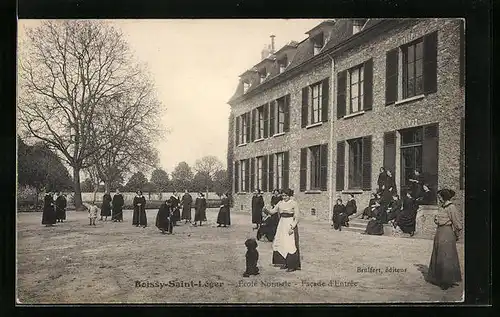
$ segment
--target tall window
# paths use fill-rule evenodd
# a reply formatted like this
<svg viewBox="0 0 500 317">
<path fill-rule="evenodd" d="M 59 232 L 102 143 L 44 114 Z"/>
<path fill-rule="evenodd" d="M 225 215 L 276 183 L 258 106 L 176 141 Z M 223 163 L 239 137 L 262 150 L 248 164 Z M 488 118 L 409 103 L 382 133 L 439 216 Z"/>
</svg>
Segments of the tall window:
<svg viewBox="0 0 500 317">
<path fill-rule="evenodd" d="M 321 105 L 322 94 L 321 83 L 319 83 L 312 86 L 311 87 L 311 115 L 310 124 L 321 122 L 321 113 L 322 103 Z"/>
<path fill-rule="evenodd" d="M 277 153 L 276 156 L 276 163 L 275 176 L 275 180 L 276 188 L 283 188 L 283 175 L 284 157 L 284 153 Z"/>
<path fill-rule="evenodd" d="M 349 147 L 349 181 L 348 185 L 349 189 L 358 189 L 362 188 L 362 175 L 363 161 L 362 150 L 363 146 L 362 139 L 361 138 L 348 141 Z"/>
<path fill-rule="evenodd" d="M 280 133 L 284 132 L 285 116 L 285 97 L 283 97 L 277 100 L 277 114 L 276 119 L 277 117 L 276 124 L 276 133 Z"/>
<path fill-rule="evenodd" d="M 314 146 L 309 148 L 309 168 L 310 174 L 309 172 L 310 178 L 310 189 L 315 190 L 320 189 L 321 183 L 321 171 L 320 150 L 320 146 Z"/>
<path fill-rule="evenodd" d="M 408 180 L 413 176 L 415 170 L 422 171 L 422 156 L 423 150 L 422 146 L 423 138 L 423 127 L 416 127 L 418 128 L 407 129 L 401 131 L 401 158 L 402 180 L 402 188 L 408 189 L 411 184 Z"/>
<path fill-rule="evenodd" d="M 264 137 L 264 132 L 265 128 L 264 123 L 264 106 L 262 106 L 257 109 L 257 139 L 265 138 Z"/>
<path fill-rule="evenodd" d="M 313 38 L 313 55 L 317 55 L 320 52 L 324 45 L 324 37 L 323 33 L 321 33 Z"/>
<path fill-rule="evenodd" d="M 248 82 L 243 82 L 243 93 L 246 93 L 250 87 L 250 83 Z"/>
<path fill-rule="evenodd" d="M 282 73 L 283 73 L 288 65 L 287 57 L 286 56 L 284 57 L 278 61 L 279 68 L 279 72 Z"/>
<path fill-rule="evenodd" d="M 263 186 L 263 172 L 264 174 L 263 165 L 263 157 L 257 157 L 256 160 L 256 171 L 255 180 L 256 188 L 258 188 L 262 190 Z"/>
<path fill-rule="evenodd" d="M 355 113 L 363 109 L 363 88 L 364 68 L 362 64 L 361 66 L 354 68 L 349 71 L 350 79 L 350 113 Z"/>
<path fill-rule="evenodd" d="M 241 160 L 240 163 L 240 190 L 241 192 L 245 192 L 249 190 L 248 189 L 246 185 L 247 183 L 246 179 L 247 181 L 248 174 L 247 176 L 248 171 L 246 169 L 247 160 Z"/>
<path fill-rule="evenodd" d="M 424 90 L 423 81 L 423 41 L 424 40 L 420 39 L 407 45 L 402 47 L 403 57 L 403 98 L 408 98 L 422 94 L 423 94 Z"/>
<path fill-rule="evenodd" d="M 240 117 L 240 140 L 240 144 L 244 144 L 248 142 L 249 137 L 247 131 L 248 133 L 249 120 L 250 116 L 249 113 L 246 113 L 241 116 Z"/>
</svg>

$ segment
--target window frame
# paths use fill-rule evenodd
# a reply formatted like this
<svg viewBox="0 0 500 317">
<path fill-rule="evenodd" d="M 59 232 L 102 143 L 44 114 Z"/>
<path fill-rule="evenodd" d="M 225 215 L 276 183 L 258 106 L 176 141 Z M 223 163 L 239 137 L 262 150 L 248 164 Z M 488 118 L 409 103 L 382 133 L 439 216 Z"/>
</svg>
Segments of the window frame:
<svg viewBox="0 0 500 317">
<path fill-rule="evenodd" d="M 260 157 L 256 157 L 255 164 L 256 164 L 255 169 L 255 187 L 262 190 L 263 186 L 263 175 L 264 171 L 263 166 L 263 156 L 258 156 Z"/>
<path fill-rule="evenodd" d="M 324 33 L 322 32 L 312 38 L 313 46 L 313 56 L 318 55 L 321 51 L 323 48 L 325 44 Z"/>
<path fill-rule="evenodd" d="M 354 139 L 347 140 L 348 150 L 347 179 L 347 188 L 350 190 L 362 190 L 363 186 L 363 138 L 356 138 Z M 355 148 L 360 153 L 353 154 Z M 359 159 L 358 160 L 356 165 L 355 158 Z"/>
<path fill-rule="evenodd" d="M 346 110 L 347 115 L 358 113 L 364 111 L 364 74 L 364 63 L 353 67 L 348 70 L 349 80 L 349 105 Z M 353 109 L 353 100 L 357 98 L 358 108 L 355 112 Z M 353 72 L 357 71 L 357 82 L 353 84 Z M 353 98 L 353 87 L 357 85 L 357 96 Z"/>
<path fill-rule="evenodd" d="M 256 139 L 263 139 L 265 134 L 264 111 L 265 111 L 264 106 L 261 106 L 257 108 L 257 115 L 256 113 L 257 119 L 257 123 L 255 129 L 257 130 L 257 134 Z"/>
<path fill-rule="evenodd" d="M 402 78 L 401 84 L 402 84 L 401 90 L 402 94 L 402 100 L 418 96 L 424 94 L 425 89 L 424 88 L 424 37 L 421 37 L 417 39 L 401 46 L 401 50 Z M 411 78 L 413 81 L 412 92 L 409 91 L 409 86 L 410 78 L 408 72 L 409 64 L 413 64 L 412 67 L 413 77 Z M 409 61 L 409 50 L 411 47 L 413 50 L 413 60 Z M 420 61 L 420 76 L 417 76 L 417 62 Z M 417 58 L 417 45 L 420 45 L 421 50 L 420 53 L 420 58 Z M 420 79 L 420 90 L 417 91 L 417 79 Z"/>
<path fill-rule="evenodd" d="M 275 127 L 275 134 L 285 133 L 285 112 L 286 100 L 286 96 L 283 96 L 283 97 L 276 99 L 275 114 L 275 123 L 274 121 Z M 280 111 L 280 107 L 282 110 L 284 111 Z M 280 116 L 282 113 L 282 119 Z M 281 130 L 280 128 L 281 125 Z"/>
<path fill-rule="evenodd" d="M 323 99 L 322 90 L 322 82 L 320 81 L 309 86 L 309 92 L 310 102 L 308 114 L 309 124 L 310 125 L 316 124 L 322 122 L 322 107 L 323 107 L 322 103 Z M 314 88 L 316 88 L 316 86 L 318 90 L 318 94 L 316 99 L 314 97 Z M 315 100 L 318 100 L 317 101 L 317 108 L 315 109 Z M 314 116 L 316 112 L 318 121 L 317 119 L 316 121 L 314 117 Z"/>
<path fill-rule="evenodd" d="M 246 188 L 246 180 L 248 176 L 248 172 L 246 169 L 246 161 L 249 159 L 244 159 L 246 160 L 240 160 L 240 181 L 239 179 L 240 185 L 239 191 L 242 192 L 248 192 L 248 188 Z"/>
<path fill-rule="evenodd" d="M 247 133 L 247 131 L 249 124 L 247 116 L 249 116 L 249 113 L 245 113 L 240 116 L 239 115 L 240 121 L 240 129 L 239 134 L 240 132 L 239 141 L 239 145 L 246 144 L 249 142 L 249 136 Z"/>
<path fill-rule="evenodd" d="M 307 188 L 310 190 L 321 190 L 321 145 L 317 145 L 308 147 L 308 176 L 309 174 L 308 180 L 308 184 Z"/>
<path fill-rule="evenodd" d="M 283 184 L 284 172 L 284 152 L 279 152 L 274 155 L 275 160 L 274 167 L 275 167 L 274 172 L 274 183 L 276 188 L 282 189 Z"/>
</svg>

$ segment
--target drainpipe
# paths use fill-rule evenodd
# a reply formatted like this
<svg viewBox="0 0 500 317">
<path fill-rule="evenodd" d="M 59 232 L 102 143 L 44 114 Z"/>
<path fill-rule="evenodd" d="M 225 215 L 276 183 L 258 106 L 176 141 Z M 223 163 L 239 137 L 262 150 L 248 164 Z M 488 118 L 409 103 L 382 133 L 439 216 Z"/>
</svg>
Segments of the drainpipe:
<svg viewBox="0 0 500 317">
<path fill-rule="evenodd" d="M 332 156 L 334 145 L 334 136 L 333 138 L 334 130 L 334 97 L 335 97 L 334 90 L 335 68 L 335 61 L 333 57 L 329 54 L 328 55 L 331 60 L 330 93 L 331 95 L 329 99 L 330 101 L 330 138 L 329 142 L 330 144 L 329 151 L 331 159 L 330 160 L 330 168 L 328 168 L 330 176 L 329 179 L 329 222 L 332 218 L 333 208 L 333 195 L 334 191 L 333 172 L 333 154 Z"/>
</svg>

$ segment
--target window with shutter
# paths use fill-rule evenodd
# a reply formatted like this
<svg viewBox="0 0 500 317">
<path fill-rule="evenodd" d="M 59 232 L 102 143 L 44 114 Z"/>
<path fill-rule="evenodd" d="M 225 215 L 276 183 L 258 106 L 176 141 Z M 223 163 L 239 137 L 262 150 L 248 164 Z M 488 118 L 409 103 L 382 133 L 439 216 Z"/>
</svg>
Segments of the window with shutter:
<svg viewBox="0 0 500 317">
<path fill-rule="evenodd" d="M 277 99 L 277 133 L 281 133 L 284 132 L 285 120 L 285 97 L 284 97 Z"/>
<path fill-rule="evenodd" d="M 309 189 L 314 190 L 319 190 L 321 187 L 321 148 L 318 144 L 318 146 L 309 147 Z"/>
<path fill-rule="evenodd" d="M 283 153 L 283 188 L 287 189 L 288 187 L 289 189 L 289 151 L 287 151 Z"/>
<path fill-rule="evenodd" d="M 255 158 L 251 158 L 250 161 L 250 191 L 252 192 L 254 191 L 256 187 L 255 178 L 256 174 L 255 165 Z"/>
<path fill-rule="evenodd" d="M 397 132 L 393 131 L 392 132 L 388 132 L 384 133 L 384 145 L 383 162 L 384 162 L 383 166 L 386 170 L 390 170 L 393 176 L 395 177 L 396 159 L 396 133 Z"/>
<path fill-rule="evenodd" d="M 250 180 L 248 173 L 249 171 L 250 160 L 248 159 L 247 159 L 244 161 L 245 165 L 245 172 L 246 170 L 245 177 L 245 191 L 248 192 Z"/>
<path fill-rule="evenodd" d="M 398 61 L 399 55 L 399 48 L 395 48 L 395 49 L 388 51 L 386 55 L 386 89 L 385 93 L 386 105 L 388 105 L 396 102 L 398 98 L 398 77 L 399 59 Z"/>
<path fill-rule="evenodd" d="M 235 193 L 238 193 L 239 191 L 240 186 L 239 185 L 239 176 L 240 172 L 239 167 L 239 163 L 240 162 L 236 161 L 234 163 L 234 189 Z"/>
<path fill-rule="evenodd" d="M 255 176 L 256 181 L 255 185 L 255 189 L 258 189 L 263 190 L 263 175 L 264 173 L 263 158 L 262 156 L 256 158 L 256 178 Z"/>
<path fill-rule="evenodd" d="M 290 95 L 286 95 L 285 98 L 285 102 L 284 104 L 282 114 L 283 112 L 283 121 L 284 123 L 283 128 L 284 132 L 289 132 L 290 126 Z"/>
<path fill-rule="evenodd" d="M 307 126 L 308 124 L 308 113 L 309 103 L 308 105 L 309 99 L 309 87 L 306 87 L 302 89 L 302 98 L 301 117 L 301 127 L 303 128 Z"/>
<path fill-rule="evenodd" d="M 284 153 L 277 153 L 275 157 L 276 157 L 276 168 L 274 169 L 275 177 L 275 183 L 278 189 L 284 189 L 283 184 L 283 180 L 284 160 Z"/>
<path fill-rule="evenodd" d="M 409 179 L 414 177 L 414 171 L 416 170 L 422 173 L 422 154 L 423 150 L 422 146 L 423 142 L 423 127 L 416 127 L 414 128 L 405 129 L 400 131 L 401 141 L 401 147 L 400 151 L 401 159 L 401 192 L 411 190 L 412 184 Z"/>
<path fill-rule="evenodd" d="M 421 38 L 402 47 L 403 57 L 403 99 L 409 98 L 423 94 L 424 90 L 424 68 L 423 39 Z"/>
<path fill-rule="evenodd" d="M 369 60 L 365 62 L 363 68 L 364 68 L 363 95 L 364 98 L 363 103 L 363 109 L 364 111 L 368 111 L 372 109 L 373 99 L 373 59 L 369 59 Z"/>
<path fill-rule="evenodd" d="M 329 78 L 327 78 L 322 81 L 321 96 L 321 121 L 323 122 L 327 122 L 328 120 L 328 111 L 330 107 L 329 106 L 329 88 L 330 83 L 329 82 Z"/>
<path fill-rule="evenodd" d="M 357 139 L 350 140 L 348 141 L 349 151 L 349 156 L 348 154 L 349 161 L 348 174 L 348 189 L 362 189 L 362 183 L 363 177 L 362 179 L 363 159 L 363 141 L 362 137 Z"/>
<path fill-rule="evenodd" d="M 307 158 L 308 150 L 307 148 L 303 148 L 301 149 L 300 162 L 300 183 L 299 188 L 300 186 L 300 191 L 303 192 L 307 189 Z"/>
<path fill-rule="evenodd" d="M 341 118 L 345 116 L 346 110 L 346 95 L 347 75 L 347 71 L 343 71 L 337 74 L 337 118 Z"/>
<path fill-rule="evenodd" d="M 310 116 L 309 120 L 310 124 L 314 124 L 320 122 L 321 122 L 322 106 L 322 84 L 320 83 L 316 83 L 318 84 L 315 84 L 310 87 L 311 95 Z"/>
<path fill-rule="evenodd" d="M 339 141 L 341 142 L 337 142 L 337 148 L 336 177 L 336 191 L 340 191 L 344 190 L 344 180 L 345 174 L 344 175 L 345 166 L 345 142 L 343 141 Z"/>
<path fill-rule="evenodd" d="M 250 129 L 251 131 L 250 123 L 251 117 L 251 112 L 247 112 L 244 117 L 245 121 L 246 133 L 243 144 L 244 143 L 246 143 L 250 142 Z"/>
<path fill-rule="evenodd" d="M 436 31 L 427 35 L 423 37 L 424 63 L 423 71 L 424 73 L 424 85 L 423 90 L 425 94 L 435 93 L 437 90 L 437 50 L 438 32 Z"/>
<path fill-rule="evenodd" d="M 268 167 L 268 158 L 267 156 L 263 156 L 262 159 L 262 190 L 263 192 L 267 192 L 268 190 L 268 172 L 269 174 Z"/>
<path fill-rule="evenodd" d="M 268 177 L 269 187 L 269 191 L 272 191 L 274 188 L 275 190 L 274 179 L 274 154 L 270 154 L 268 157 Z"/>
<path fill-rule="evenodd" d="M 262 136 L 263 138 L 267 138 L 268 137 L 269 121 L 269 104 L 265 104 L 263 108 L 263 131 Z"/>
<path fill-rule="evenodd" d="M 269 115 L 269 136 L 273 136 L 275 133 L 275 118 L 277 119 L 276 121 L 278 121 L 279 120 L 276 115 L 276 101 L 271 101 L 270 103 L 269 110 L 270 108 Z"/>
<path fill-rule="evenodd" d="M 253 109 L 251 113 L 251 134 L 250 141 L 253 142 L 256 138 L 256 133 L 257 133 L 256 129 L 258 128 L 257 121 L 257 109 Z"/>
<path fill-rule="evenodd" d="M 365 190 L 371 190 L 371 170 L 372 172 L 371 165 L 372 165 L 371 160 L 372 147 L 371 136 L 367 136 L 362 138 L 363 148 L 362 153 L 363 157 L 362 184 L 362 189 Z"/>
<path fill-rule="evenodd" d="M 349 93 L 350 97 L 349 98 L 349 105 L 348 109 L 350 114 L 359 112 L 364 108 L 363 104 L 364 100 L 364 64 L 355 67 L 349 70 L 349 75 L 350 81 L 349 88 L 350 86 Z"/>
<path fill-rule="evenodd" d="M 328 144 L 322 144 L 320 148 L 320 167 L 321 165 L 320 172 L 320 190 L 325 191 L 327 190 L 328 169 Z"/>
</svg>

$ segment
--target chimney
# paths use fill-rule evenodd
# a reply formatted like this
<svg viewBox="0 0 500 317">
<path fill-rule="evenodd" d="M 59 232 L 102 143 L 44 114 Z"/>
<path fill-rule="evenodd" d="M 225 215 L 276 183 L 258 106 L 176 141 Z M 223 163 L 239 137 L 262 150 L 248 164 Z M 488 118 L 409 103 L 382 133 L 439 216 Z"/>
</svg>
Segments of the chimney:
<svg viewBox="0 0 500 317">
<path fill-rule="evenodd" d="M 270 48 L 271 52 L 269 53 L 274 54 L 275 52 L 275 35 L 271 35 L 270 38 L 271 36 L 271 50 Z"/>
</svg>

